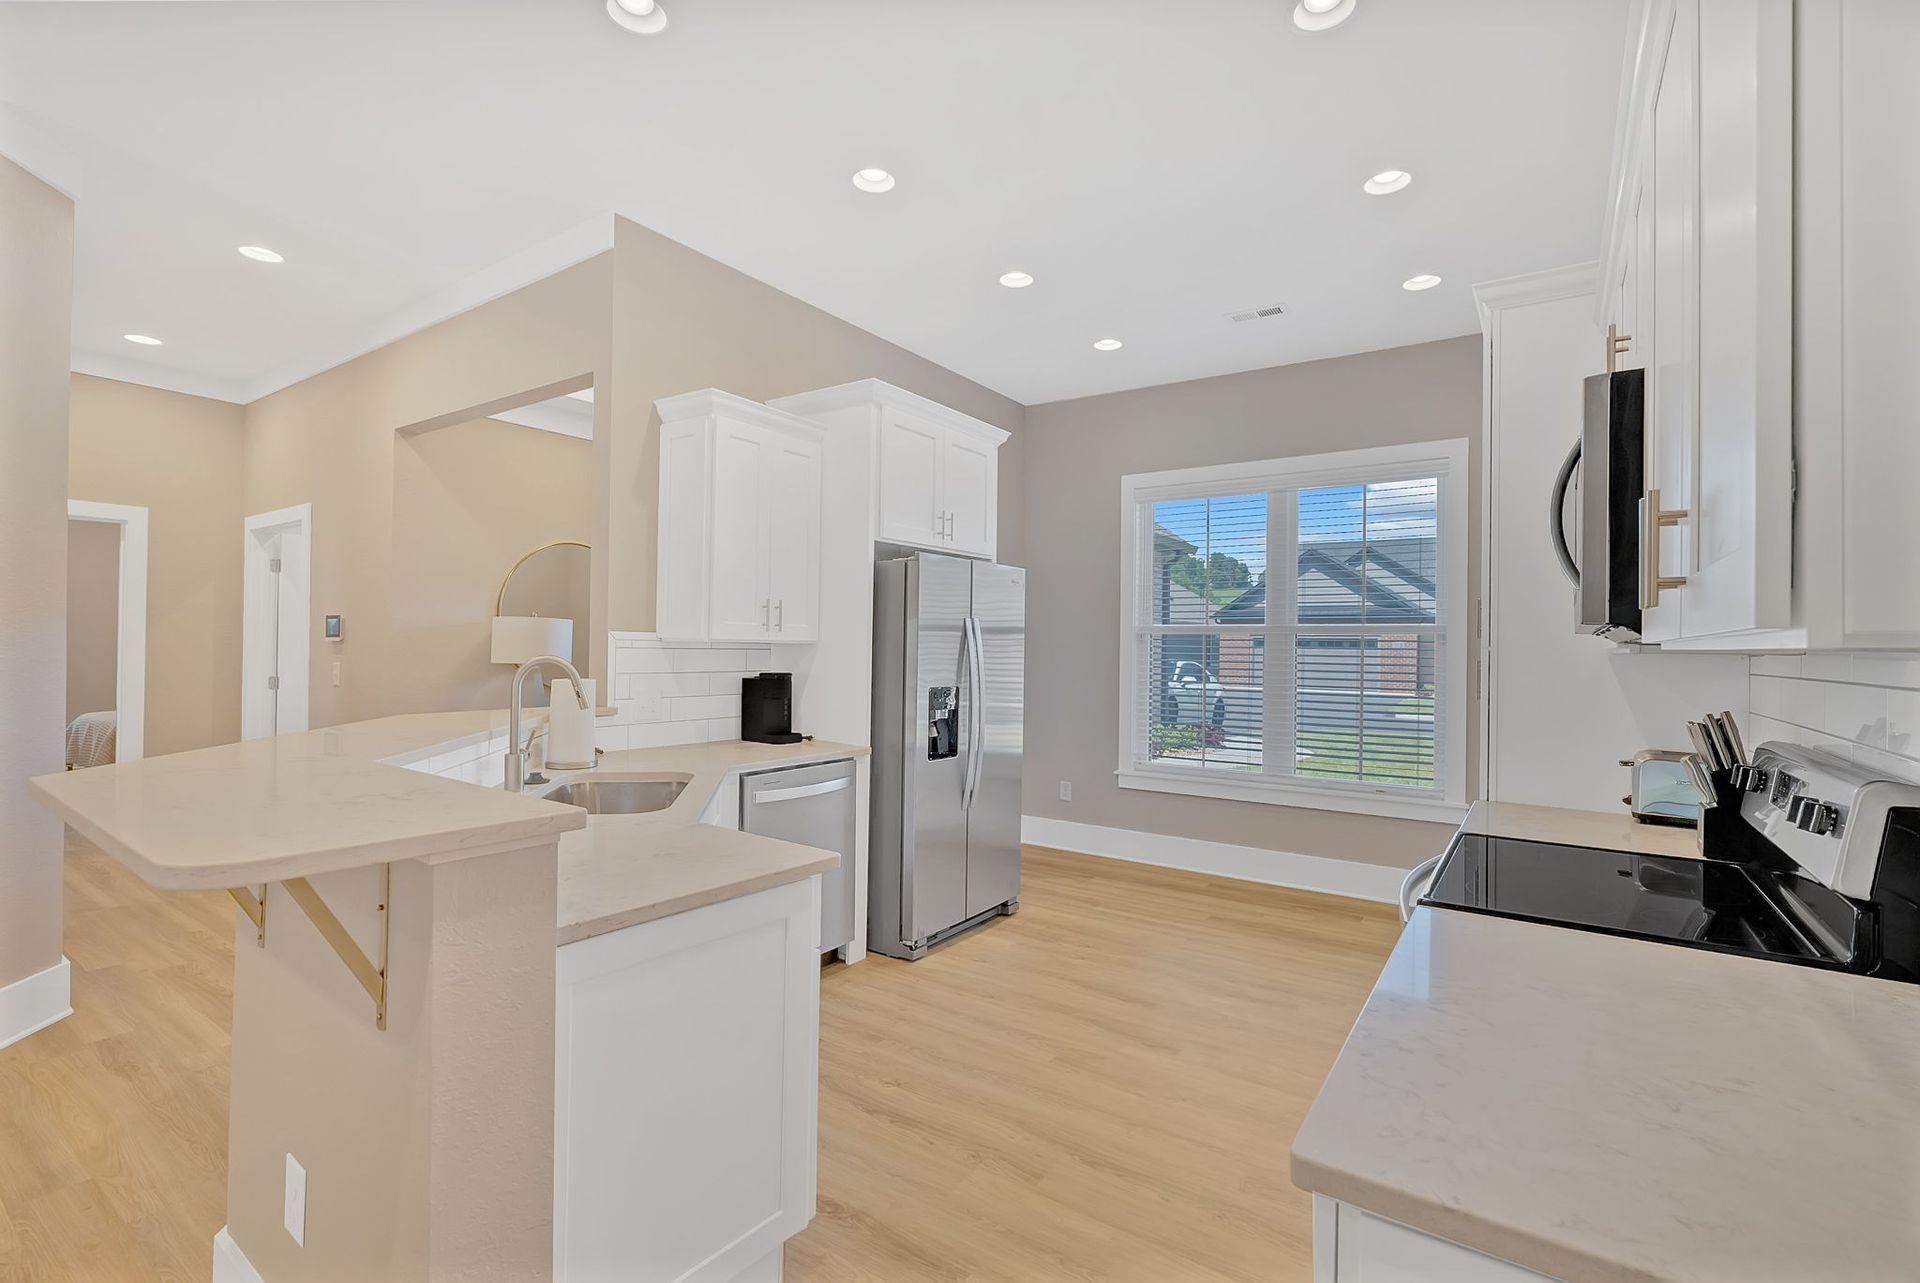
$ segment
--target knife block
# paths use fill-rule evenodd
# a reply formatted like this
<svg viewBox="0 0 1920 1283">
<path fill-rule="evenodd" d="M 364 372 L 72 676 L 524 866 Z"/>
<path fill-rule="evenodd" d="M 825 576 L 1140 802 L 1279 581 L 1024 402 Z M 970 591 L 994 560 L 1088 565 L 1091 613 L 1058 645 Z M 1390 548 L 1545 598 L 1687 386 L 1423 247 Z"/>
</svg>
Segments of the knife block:
<svg viewBox="0 0 1920 1283">
<path fill-rule="evenodd" d="M 1741 805 L 1746 795 L 1734 787 L 1728 771 L 1710 771 L 1709 778 L 1714 787 L 1716 805 L 1701 810 L 1699 846 L 1702 857 L 1781 870 L 1791 870 L 1795 865 L 1769 844 L 1759 839 L 1759 834 L 1742 818 Z"/>
</svg>

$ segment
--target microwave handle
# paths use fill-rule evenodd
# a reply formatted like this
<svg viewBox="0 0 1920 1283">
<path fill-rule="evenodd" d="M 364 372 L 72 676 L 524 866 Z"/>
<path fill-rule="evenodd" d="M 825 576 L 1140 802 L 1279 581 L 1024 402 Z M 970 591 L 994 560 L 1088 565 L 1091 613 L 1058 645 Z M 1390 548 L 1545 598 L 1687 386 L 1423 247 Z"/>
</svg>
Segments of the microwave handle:
<svg viewBox="0 0 1920 1283">
<path fill-rule="evenodd" d="M 1581 461 L 1583 448 L 1581 439 L 1577 438 L 1560 466 L 1553 485 L 1549 513 L 1549 528 L 1553 549 L 1563 571 L 1576 588 L 1581 582 L 1580 570 L 1571 550 L 1565 526 L 1565 500 L 1575 472 Z"/>
</svg>

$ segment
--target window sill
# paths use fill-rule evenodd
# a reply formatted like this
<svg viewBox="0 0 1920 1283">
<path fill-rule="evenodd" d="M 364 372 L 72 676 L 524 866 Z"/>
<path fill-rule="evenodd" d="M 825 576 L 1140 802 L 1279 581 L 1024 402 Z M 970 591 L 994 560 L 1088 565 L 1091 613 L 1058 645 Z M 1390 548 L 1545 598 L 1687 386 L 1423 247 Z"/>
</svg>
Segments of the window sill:
<svg viewBox="0 0 1920 1283">
<path fill-rule="evenodd" d="M 1461 823 L 1469 807 L 1464 803 L 1435 798 L 1402 796 L 1384 792 L 1365 792 L 1247 779 L 1221 779 L 1188 772 L 1150 772 L 1122 769 L 1115 771 L 1120 788 L 1199 796 L 1453 824 Z"/>
</svg>

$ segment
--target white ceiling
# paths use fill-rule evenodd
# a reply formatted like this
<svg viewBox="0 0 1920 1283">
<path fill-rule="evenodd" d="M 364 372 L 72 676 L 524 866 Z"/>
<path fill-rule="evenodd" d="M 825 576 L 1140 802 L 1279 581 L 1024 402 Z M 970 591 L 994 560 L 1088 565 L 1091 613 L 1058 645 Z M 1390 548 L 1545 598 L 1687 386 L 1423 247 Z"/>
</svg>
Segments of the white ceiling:
<svg viewBox="0 0 1920 1283">
<path fill-rule="evenodd" d="M 467 279 L 550 241 L 548 257 L 592 242 L 614 210 L 1027 404 L 1473 332 L 1471 284 L 1596 257 L 1627 0 L 1362 0 L 1348 24 L 1321 35 L 1296 30 L 1290 0 L 669 0 L 671 26 L 653 38 L 616 29 L 599 0 L 289 0 L 279 3 L 0 3 L 0 98 L 12 120 L 77 165 L 76 366 L 159 362 L 153 377 L 245 400 L 450 310 L 439 301 L 486 291 Z M 884 197 L 856 192 L 847 176 L 865 164 L 891 168 L 900 184 Z M 1359 184 L 1388 167 L 1415 173 L 1408 191 L 1369 198 Z M 266 267 L 236 255 L 238 244 L 267 244 L 288 260 Z M 1228 314 L 1277 302 L 1285 316 L 1236 325 Z M 1399 282 L 1431 271 L 1445 283 L 1416 295 Z M 996 283 L 1012 267 L 1038 277 L 1025 291 Z M 125 344 L 126 331 L 162 336 L 158 350 Z M 1116 354 L 1091 350 L 1107 334 L 1126 341 Z"/>
</svg>

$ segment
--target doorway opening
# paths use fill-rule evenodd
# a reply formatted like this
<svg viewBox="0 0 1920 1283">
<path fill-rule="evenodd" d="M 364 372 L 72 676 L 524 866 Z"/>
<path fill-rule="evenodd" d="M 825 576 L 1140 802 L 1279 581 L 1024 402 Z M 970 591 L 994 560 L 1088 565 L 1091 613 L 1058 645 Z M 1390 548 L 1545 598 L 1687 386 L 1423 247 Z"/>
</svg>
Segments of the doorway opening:
<svg viewBox="0 0 1920 1283">
<path fill-rule="evenodd" d="M 245 521 L 243 608 L 241 738 L 250 739 L 304 731 L 309 728 L 309 642 L 311 571 L 311 504 L 304 504 L 248 517 Z"/>
<path fill-rule="evenodd" d="M 146 617 L 148 559 L 148 508 L 69 499 L 67 741 L 66 762 L 69 769 L 141 759 L 144 752 Z"/>
</svg>

